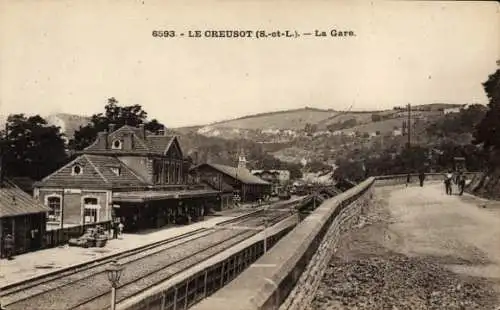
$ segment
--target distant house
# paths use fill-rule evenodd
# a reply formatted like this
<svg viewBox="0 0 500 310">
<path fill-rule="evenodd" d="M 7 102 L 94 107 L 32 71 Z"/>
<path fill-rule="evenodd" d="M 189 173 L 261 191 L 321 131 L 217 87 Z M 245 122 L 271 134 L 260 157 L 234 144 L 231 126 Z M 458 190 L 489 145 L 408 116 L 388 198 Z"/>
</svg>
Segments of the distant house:
<svg viewBox="0 0 500 310">
<path fill-rule="evenodd" d="M 392 133 L 393 136 L 401 136 L 403 133 L 401 129 L 394 129 Z"/>
<path fill-rule="evenodd" d="M 5 250 L 3 242 L 6 235 L 11 234 L 14 239 L 14 253 L 19 254 L 34 250 L 41 249 L 44 245 L 44 236 L 46 229 L 46 215 L 51 210 L 22 190 L 9 180 L 3 180 L 0 184 L 0 255 L 2 258 L 5 254 Z"/>
<path fill-rule="evenodd" d="M 454 113 L 458 113 L 463 109 L 467 108 L 467 105 L 463 105 L 461 106 L 457 106 L 450 108 L 445 108 L 444 107 L 443 112 L 446 116 L 446 114 Z"/>
<path fill-rule="evenodd" d="M 289 183 L 290 181 L 290 171 L 286 170 L 252 170 L 251 173 L 256 176 L 272 184 L 272 191 L 274 192 L 278 192 L 281 187 Z"/>
<path fill-rule="evenodd" d="M 239 196 L 242 202 L 246 202 L 255 201 L 271 193 L 271 184 L 252 174 L 244 165 L 245 160 L 240 157 L 240 162 L 238 167 L 209 163 L 203 163 L 191 169 L 191 174 L 202 180 L 210 182 L 217 190 L 222 191 L 224 186 L 229 186 L 234 189 L 234 194 Z"/>
<path fill-rule="evenodd" d="M 111 125 L 108 132 L 100 132 L 94 143 L 81 152 L 77 158 L 34 185 L 34 196 L 49 207 L 49 222 L 57 226 L 74 225 L 109 221 L 119 219 L 124 223 L 125 229 L 134 231 L 142 229 L 160 227 L 164 225 L 184 222 L 201 217 L 218 201 L 219 192 L 205 184 L 195 184 L 188 179 L 189 163 L 184 159 L 182 150 L 177 137 L 162 134 L 155 135 L 145 130 L 144 126 L 134 127 L 126 125 L 116 130 Z"/>
<path fill-rule="evenodd" d="M 267 170 L 256 170 L 258 171 L 253 170 L 251 173 L 256 176 L 262 179 L 271 184 L 271 192 L 274 193 L 278 193 L 278 192 L 280 188 L 279 173 L 275 171 Z"/>
</svg>

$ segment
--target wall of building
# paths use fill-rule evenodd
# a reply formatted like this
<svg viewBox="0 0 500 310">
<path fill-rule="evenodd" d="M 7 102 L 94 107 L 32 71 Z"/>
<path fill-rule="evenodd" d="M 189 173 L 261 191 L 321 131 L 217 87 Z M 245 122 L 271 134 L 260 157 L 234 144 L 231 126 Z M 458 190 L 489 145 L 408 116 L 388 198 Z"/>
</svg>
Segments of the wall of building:
<svg viewBox="0 0 500 310">
<path fill-rule="evenodd" d="M 58 197 L 61 199 L 63 208 L 63 224 L 77 224 L 79 225 L 84 223 L 84 198 L 97 198 L 98 204 L 100 208 L 97 209 L 97 221 L 106 221 L 111 219 L 111 192 L 104 190 L 90 190 L 68 189 L 50 189 L 44 188 L 44 189 L 35 189 L 35 198 L 44 204 L 48 206 L 47 198 L 52 197 Z"/>
<path fill-rule="evenodd" d="M 37 213 L 35 214 L 29 214 L 12 217 L 0 218 L 0 258 L 5 256 L 5 248 L 3 242 L 5 236 L 10 233 L 14 239 L 14 254 L 20 254 L 40 249 L 43 247 L 43 237 L 46 230 L 46 218 L 45 213 Z"/>
</svg>

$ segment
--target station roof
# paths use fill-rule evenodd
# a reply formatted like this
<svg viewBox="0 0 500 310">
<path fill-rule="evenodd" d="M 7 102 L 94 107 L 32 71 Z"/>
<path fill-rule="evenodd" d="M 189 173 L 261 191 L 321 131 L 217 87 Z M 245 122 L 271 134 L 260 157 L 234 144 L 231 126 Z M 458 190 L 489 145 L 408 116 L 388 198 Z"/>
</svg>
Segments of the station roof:
<svg viewBox="0 0 500 310">
<path fill-rule="evenodd" d="M 3 185 L 0 189 L 0 218 L 24 215 L 30 214 L 43 213 L 50 211 L 50 209 L 41 203 L 37 200 L 33 198 L 10 181 L 5 180 L 2 185 Z"/>
<path fill-rule="evenodd" d="M 254 175 L 247 169 L 243 168 L 239 168 L 225 165 L 209 163 L 205 163 L 197 166 L 193 168 L 194 170 L 198 169 L 203 166 L 208 166 L 245 184 L 254 185 L 254 184 L 259 185 L 268 185 L 271 184 L 258 177 Z"/>
<path fill-rule="evenodd" d="M 66 187 L 71 186 L 79 188 L 109 188 L 125 186 L 136 187 L 150 185 L 147 181 L 143 179 L 135 173 L 126 165 L 117 158 L 112 156 L 108 156 L 84 154 L 78 157 L 58 170 L 43 179 L 43 180 L 34 184 L 38 187 Z M 72 175 L 72 170 L 75 165 L 82 167 L 82 173 L 79 175 Z M 120 168 L 120 174 L 116 175 L 111 170 L 111 168 Z"/>
<path fill-rule="evenodd" d="M 139 191 L 117 192 L 113 193 L 112 199 L 113 203 L 126 202 L 142 202 L 175 199 L 194 198 L 198 197 L 217 196 L 220 192 L 215 190 L 209 189 L 197 189 L 195 190 L 189 190 L 167 191 Z"/>
</svg>

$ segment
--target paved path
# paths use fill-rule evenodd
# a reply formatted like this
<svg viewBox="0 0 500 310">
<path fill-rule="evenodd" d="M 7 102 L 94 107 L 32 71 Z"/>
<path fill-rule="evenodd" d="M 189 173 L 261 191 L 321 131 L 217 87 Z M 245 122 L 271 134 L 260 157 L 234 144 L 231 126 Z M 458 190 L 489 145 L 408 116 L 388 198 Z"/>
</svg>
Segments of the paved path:
<svg viewBox="0 0 500 310">
<path fill-rule="evenodd" d="M 409 256 L 419 255 L 436 256 L 451 256 L 460 261 L 478 262 L 482 263 L 469 265 L 459 264 L 449 264 L 449 266 L 457 271 L 464 272 L 469 274 L 500 279 L 500 203 L 494 204 L 467 194 L 463 196 L 453 195 L 446 195 L 442 184 L 431 184 L 422 187 L 404 187 L 400 186 L 389 189 L 378 189 L 379 194 L 387 195 L 388 208 L 390 212 L 393 224 L 389 224 L 389 231 L 385 243 L 386 247 Z M 482 207 L 486 204 L 486 208 Z"/>
<path fill-rule="evenodd" d="M 28 253 L 17 256 L 11 261 L 4 259 L 0 260 L 0 287 L 46 273 L 54 270 L 89 261 L 105 256 L 125 251 L 131 249 L 190 232 L 197 229 L 207 227 L 212 227 L 217 223 L 233 218 L 235 216 L 221 216 L 217 217 L 208 217 L 205 221 L 194 223 L 190 225 L 166 228 L 144 232 L 137 234 L 126 234 L 120 239 L 109 240 L 107 244 L 104 248 L 84 248 L 64 246 Z"/>
<path fill-rule="evenodd" d="M 342 235 L 339 246 L 324 275 L 319 288 L 309 309 L 321 310 L 348 309 L 366 310 L 377 309 L 415 309 L 419 310 L 466 309 L 491 310 L 500 308 L 500 202 L 492 202 L 469 195 L 445 195 L 442 182 L 428 183 L 423 187 L 398 185 L 375 188 L 375 197 L 362 216 L 358 226 Z"/>
</svg>

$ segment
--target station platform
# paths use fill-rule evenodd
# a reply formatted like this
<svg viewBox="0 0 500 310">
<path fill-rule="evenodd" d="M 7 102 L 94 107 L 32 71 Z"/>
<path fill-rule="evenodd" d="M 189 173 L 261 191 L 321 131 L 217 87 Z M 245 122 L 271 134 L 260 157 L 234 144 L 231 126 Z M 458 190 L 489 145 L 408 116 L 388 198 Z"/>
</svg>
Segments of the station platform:
<svg viewBox="0 0 500 310">
<path fill-rule="evenodd" d="M 194 223 L 189 225 L 172 227 L 168 227 L 136 233 L 123 234 L 121 238 L 108 240 L 106 246 L 102 248 L 85 248 L 64 246 L 32 252 L 16 256 L 15 255 L 12 260 L 0 259 L 0 288 L 6 285 L 16 282 L 24 280 L 70 266 L 95 260 L 102 257 L 120 253 L 125 251 L 169 238 L 175 237 L 202 228 L 209 228 L 214 226 L 218 223 L 234 218 L 237 214 L 225 213 L 225 216 L 207 216 L 204 221 Z"/>
</svg>

